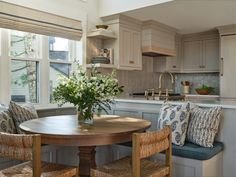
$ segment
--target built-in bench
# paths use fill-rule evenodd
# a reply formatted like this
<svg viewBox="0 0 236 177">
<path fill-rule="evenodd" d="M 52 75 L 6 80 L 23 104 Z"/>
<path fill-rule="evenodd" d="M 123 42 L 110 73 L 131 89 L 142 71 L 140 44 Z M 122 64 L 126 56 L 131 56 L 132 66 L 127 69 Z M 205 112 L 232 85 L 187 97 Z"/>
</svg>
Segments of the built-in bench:
<svg viewBox="0 0 236 177">
<path fill-rule="evenodd" d="M 206 160 L 210 159 L 219 153 L 223 150 L 224 146 L 222 142 L 214 142 L 213 147 L 211 148 L 206 148 L 186 141 L 184 146 L 172 145 L 172 154 L 175 156 L 177 156 L 191 159 L 202 160 Z"/>
<path fill-rule="evenodd" d="M 222 152 L 224 147 L 223 143 L 219 142 L 214 143 L 212 148 L 208 148 L 200 146 L 197 145 L 192 143 L 186 142 L 184 146 L 181 146 L 173 145 L 172 151 L 173 157 L 173 176 L 176 177 L 222 177 L 222 168 L 223 154 Z M 153 156 L 152 160 L 164 160 L 164 156 L 163 154 L 160 154 Z"/>
<path fill-rule="evenodd" d="M 214 143 L 212 148 L 207 148 L 188 142 L 186 142 L 184 146 L 178 146 L 173 144 L 172 148 L 173 160 L 173 176 L 176 177 L 222 177 L 222 161 L 223 155 L 222 150 L 223 152 L 224 147 L 223 143 L 219 142 Z M 129 144 L 116 145 L 114 146 L 116 154 L 117 159 L 127 155 L 130 155 L 132 150 L 130 144 L 128 143 Z M 165 156 L 166 155 L 159 153 L 161 154 L 154 155 L 152 158 L 153 161 L 157 161 L 164 160 Z"/>
</svg>

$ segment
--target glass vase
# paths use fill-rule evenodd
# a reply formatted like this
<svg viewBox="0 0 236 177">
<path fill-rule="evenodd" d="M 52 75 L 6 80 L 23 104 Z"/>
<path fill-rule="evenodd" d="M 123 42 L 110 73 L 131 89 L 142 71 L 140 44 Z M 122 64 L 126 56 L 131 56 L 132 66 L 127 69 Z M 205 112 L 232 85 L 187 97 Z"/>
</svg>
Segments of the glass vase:
<svg viewBox="0 0 236 177">
<path fill-rule="evenodd" d="M 81 125 L 92 125 L 93 123 L 93 111 L 89 109 L 85 109 L 87 110 L 78 110 L 77 113 L 78 123 Z"/>
</svg>

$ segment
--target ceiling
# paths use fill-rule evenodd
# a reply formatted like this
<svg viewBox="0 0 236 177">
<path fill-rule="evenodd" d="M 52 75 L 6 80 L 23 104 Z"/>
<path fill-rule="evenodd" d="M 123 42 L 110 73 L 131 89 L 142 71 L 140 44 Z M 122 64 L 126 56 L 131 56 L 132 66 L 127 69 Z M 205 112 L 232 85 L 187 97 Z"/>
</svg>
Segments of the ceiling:
<svg viewBox="0 0 236 177">
<path fill-rule="evenodd" d="M 126 12 L 122 13 L 123 14 L 143 21 L 148 20 L 155 20 L 175 28 L 179 30 L 179 33 L 184 34 L 200 32 L 207 31 L 219 26 L 227 25 L 232 24 L 236 24 L 236 0 L 177 0 L 161 4 L 147 7 Z"/>
</svg>

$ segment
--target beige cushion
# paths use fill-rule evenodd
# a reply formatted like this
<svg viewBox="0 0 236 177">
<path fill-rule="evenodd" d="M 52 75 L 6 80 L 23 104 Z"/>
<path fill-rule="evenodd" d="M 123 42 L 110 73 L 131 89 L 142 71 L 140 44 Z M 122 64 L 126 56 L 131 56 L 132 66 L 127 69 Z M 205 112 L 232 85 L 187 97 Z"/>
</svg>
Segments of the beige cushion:
<svg viewBox="0 0 236 177">
<path fill-rule="evenodd" d="M 12 119 L 12 116 L 11 118 L 8 111 L 0 111 L 0 132 L 12 133 L 16 133 L 16 129 L 14 123 Z"/>
<path fill-rule="evenodd" d="M 190 142 L 197 144 L 204 147 L 213 147 L 213 144 L 215 136 L 218 131 L 218 129 L 221 117 L 222 112 L 222 108 L 220 107 L 215 107 L 208 109 L 194 108 L 191 112 L 188 128 L 187 133 L 187 137 L 186 139 Z"/>
<path fill-rule="evenodd" d="M 34 119 L 39 117 L 38 116 L 37 113 L 33 105 L 29 104 L 20 105 L 12 101 L 11 101 L 9 105 L 9 110 L 14 121 L 15 126 L 17 130 L 17 133 L 22 134 L 20 133 L 24 133 L 24 132 L 20 130 L 19 125 L 24 122 L 28 120 Z"/>
</svg>

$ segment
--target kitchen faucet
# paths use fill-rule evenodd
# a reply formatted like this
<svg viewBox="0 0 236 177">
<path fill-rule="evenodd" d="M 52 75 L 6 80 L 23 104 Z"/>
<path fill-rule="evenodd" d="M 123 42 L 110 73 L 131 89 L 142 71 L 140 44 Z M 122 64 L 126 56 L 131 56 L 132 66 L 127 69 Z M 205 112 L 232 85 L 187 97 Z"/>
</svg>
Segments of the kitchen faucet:
<svg viewBox="0 0 236 177">
<path fill-rule="evenodd" d="M 169 74 L 171 78 L 171 80 L 172 88 L 170 89 L 166 89 L 166 96 L 168 96 L 168 92 L 173 92 L 174 90 L 174 78 L 172 74 L 173 73 L 171 73 L 167 71 L 163 72 L 162 72 L 159 77 L 159 89 L 158 87 L 159 96 L 161 96 L 162 90 L 162 79 L 164 74 Z"/>
</svg>

